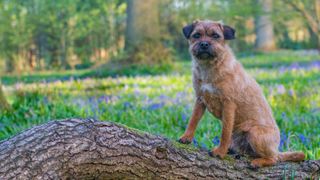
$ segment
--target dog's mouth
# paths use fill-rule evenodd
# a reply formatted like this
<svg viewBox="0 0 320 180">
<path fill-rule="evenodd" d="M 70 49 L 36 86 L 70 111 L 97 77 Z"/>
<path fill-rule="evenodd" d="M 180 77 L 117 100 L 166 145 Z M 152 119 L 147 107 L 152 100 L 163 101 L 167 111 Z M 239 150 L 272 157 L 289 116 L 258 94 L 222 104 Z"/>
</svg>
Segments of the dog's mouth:
<svg viewBox="0 0 320 180">
<path fill-rule="evenodd" d="M 207 51 L 199 51 L 195 53 L 194 54 L 196 58 L 197 56 L 197 59 L 202 60 L 210 60 L 214 59 L 215 56 L 214 53 Z"/>
</svg>

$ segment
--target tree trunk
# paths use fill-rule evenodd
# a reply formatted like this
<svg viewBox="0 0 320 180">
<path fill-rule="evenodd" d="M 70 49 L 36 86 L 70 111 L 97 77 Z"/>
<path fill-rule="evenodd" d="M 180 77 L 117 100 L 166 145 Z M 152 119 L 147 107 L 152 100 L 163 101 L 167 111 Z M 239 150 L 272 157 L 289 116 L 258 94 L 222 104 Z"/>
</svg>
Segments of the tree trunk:
<svg viewBox="0 0 320 180">
<path fill-rule="evenodd" d="M 257 50 L 266 51 L 270 51 L 275 49 L 276 48 L 275 43 L 273 29 L 273 25 L 271 20 L 270 17 L 272 9 L 272 0 L 257 0 L 257 2 L 261 7 L 262 12 L 259 12 L 255 18 L 255 28 L 256 36 L 255 47 Z"/>
<path fill-rule="evenodd" d="M 169 65 L 172 61 L 173 58 L 169 49 L 164 46 L 161 41 L 161 34 L 159 18 L 160 17 L 159 10 L 159 6 L 161 2 L 158 0 L 127 0 L 127 20 L 125 36 L 125 50 L 128 55 L 121 63 L 133 64 L 140 65 L 149 65 L 162 64 Z"/>
<path fill-rule="evenodd" d="M 248 168 L 249 161 L 245 158 L 240 159 L 235 159 L 229 156 L 224 160 L 208 156 L 207 152 L 203 150 L 198 150 L 190 145 L 182 145 L 162 137 L 149 134 L 112 123 L 92 120 L 71 119 L 62 121 L 53 121 L 46 124 L 34 127 L 7 140 L 0 142 L 0 179 L 118 179 L 214 179 L 277 179 L 294 178 L 298 179 L 313 178 L 318 178 L 320 175 L 320 161 L 307 161 L 299 163 L 280 163 L 273 167 L 263 168 L 256 170 Z"/>
<path fill-rule="evenodd" d="M 16 65 L 14 57 L 12 55 L 8 55 L 7 57 L 6 55 L 5 64 L 6 72 L 14 72 L 16 68 Z"/>
<path fill-rule="evenodd" d="M 0 112 L 5 110 L 9 110 L 10 108 L 10 106 L 5 97 L 3 91 L 1 83 L 0 84 Z"/>
<path fill-rule="evenodd" d="M 158 8 L 159 0 L 146 0 L 148 1 L 140 0 L 127 0 L 127 19 L 126 24 L 127 22 L 126 31 L 125 48 L 128 52 L 133 50 L 144 41 L 147 39 L 159 40 L 156 38 L 159 37 L 160 33 L 159 16 L 159 12 Z"/>
</svg>

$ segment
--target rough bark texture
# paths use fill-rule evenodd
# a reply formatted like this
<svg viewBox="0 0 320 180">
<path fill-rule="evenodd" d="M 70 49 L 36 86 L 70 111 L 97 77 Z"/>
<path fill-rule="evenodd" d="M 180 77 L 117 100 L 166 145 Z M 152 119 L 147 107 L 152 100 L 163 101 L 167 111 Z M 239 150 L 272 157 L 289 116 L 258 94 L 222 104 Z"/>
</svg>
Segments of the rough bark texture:
<svg viewBox="0 0 320 180">
<path fill-rule="evenodd" d="M 69 119 L 61 121 L 53 121 L 43 125 L 34 127 L 10 139 L 0 142 L 0 179 L 113 179 L 133 179 L 137 178 L 142 179 L 257 179 L 280 179 L 293 178 L 297 179 L 314 178 L 319 178 L 320 172 L 320 161 L 307 161 L 300 163 L 280 163 L 273 167 L 263 168 L 256 170 L 249 169 L 249 164 L 247 159 L 233 159 L 232 157 L 222 160 L 208 156 L 207 152 L 195 149 L 190 145 L 181 145 L 160 136 L 151 135 L 140 131 L 129 129 L 123 126 L 112 123 L 92 120 Z"/>
</svg>

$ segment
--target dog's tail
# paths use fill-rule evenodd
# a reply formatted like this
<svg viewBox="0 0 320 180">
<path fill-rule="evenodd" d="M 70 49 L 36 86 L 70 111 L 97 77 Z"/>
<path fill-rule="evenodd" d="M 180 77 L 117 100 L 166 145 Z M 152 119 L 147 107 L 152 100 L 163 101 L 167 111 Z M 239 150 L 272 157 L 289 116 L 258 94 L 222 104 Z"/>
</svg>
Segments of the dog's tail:
<svg viewBox="0 0 320 180">
<path fill-rule="evenodd" d="M 282 161 L 292 161 L 296 162 L 303 161 L 305 158 L 305 154 L 302 152 L 280 152 L 278 156 L 279 160 Z"/>
</svg>

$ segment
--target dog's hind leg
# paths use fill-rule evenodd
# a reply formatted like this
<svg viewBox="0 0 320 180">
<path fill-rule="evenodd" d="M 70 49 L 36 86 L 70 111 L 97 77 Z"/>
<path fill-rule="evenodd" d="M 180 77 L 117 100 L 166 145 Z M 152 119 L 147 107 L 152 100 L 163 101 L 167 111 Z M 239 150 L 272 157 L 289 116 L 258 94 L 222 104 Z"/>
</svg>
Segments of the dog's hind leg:
<svg viewBox="0 0 320 180">
<path fill-rule="evenodd" d="M 278 147 L 280 142 L 280 138 L 279 131 L 276 129 L 268 127 L 258 126 L 254 126 L 249 130 L 248 135 L 248 141 L 251 146 L 257 157 L 257 159 L 252 160 L 251 165 L 253 167 L 261 167 L 275 165 L 278 160 Z"/>
</svg>

